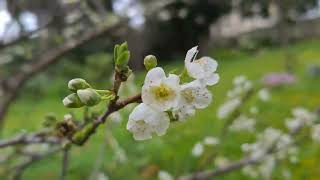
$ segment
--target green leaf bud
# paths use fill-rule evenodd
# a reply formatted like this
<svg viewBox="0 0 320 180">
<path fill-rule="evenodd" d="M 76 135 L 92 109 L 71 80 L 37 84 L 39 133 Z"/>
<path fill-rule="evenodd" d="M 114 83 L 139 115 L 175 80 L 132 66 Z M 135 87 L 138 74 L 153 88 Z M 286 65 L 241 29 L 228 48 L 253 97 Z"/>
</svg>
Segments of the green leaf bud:
<svg viewBox="0 0 320 180">
<path fill-rule="evenodd" d="M 126 67 L 129 61 L 130 57 L 130 52 L 128 51 L 127 51 L 123 52 L 123 53 L 119 55 L 117 60 L 116 65 L 122 68 Z"/>
<path fill-rule="evenodd" d="M 120 55 L 124 52 L 128 51 L 128 44 L 129 43 L 125 42 L 121 44 L 118 50 L 118 57 Z"/>
<path fill-rule="evenodd" d="M 100 94 L 96 92 L 97 91 L 91 88 L 86 88 L 88 89 L 81 89 L 77 91 L 77 95 L 78 95 L 81 102 L 87 106 L 94 106 L 100 103 L 101 101 L 101 96 Z"/>
<path fill-rule="evenodd" d="M 114 62 L 116 63 L 117 62 L 118 54 L 120 46 L 121 45 L 116 44 L 118 45 L 115 45 L 114 50 Z"/>
<path fill-rule="evenodd" d="M 147 71 L 151 70 L 151 69 L 156 67 L 157 65 L 157 60 L 155 56 L 153 55 L 149 55 L 145 57 L 144 60 L 144 65 Z"/>
<path fill-rule="evenodd" d="M 79 108 L 85 105 L 80 101 L 80 100 L 77 94 L 76 93 L 72 93 L 74 94 L 71 94 L 64 98 L 63 101 L 64 106 L 70 108 Z"/>
<path fill-rule="evenodd" d="M 91 87 L 84 79 L 78 78 L 74 78 L 76 79 L 73 79 L 68 82 L 68 86 L 69 90 L 74 91 L 72 92 L 77 92 L 77 90 L 82 89 L 90 88 Z"/>
</svg>

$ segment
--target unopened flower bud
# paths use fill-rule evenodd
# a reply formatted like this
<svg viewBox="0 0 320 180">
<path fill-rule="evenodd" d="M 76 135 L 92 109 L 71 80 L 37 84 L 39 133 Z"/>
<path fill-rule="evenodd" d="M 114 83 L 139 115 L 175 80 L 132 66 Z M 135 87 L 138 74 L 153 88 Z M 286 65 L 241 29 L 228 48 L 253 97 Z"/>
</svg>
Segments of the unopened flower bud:
<svg viewBox="0 0 320 180">
<path fill-rule="evenodd" d="M 63 101 L 64 106 L 70 108 L 79 108 L 85 105 L 80 101 L 80 100 L 77 94 L 76 93 L 72 93 L 74 94 L 71 94 L 64 98 Z"/>
<path fill-rule="evenodd" d="M 72 92 L 77 92 L 77 90 L 89 88 L 91 87 L 84 79 L 78 78 L 74 78 L 76 79 L 73 79 L 68 82 L 68 86 L 69 90 L 74 91 Z"/>
<path fill-rule="evenodd" d="M 151 69 L 156 67 L 157 65 L 157 60 L 155 56 L 153 55 L 149 55 L 145 57 L 144 60 L 144 65 L 147 71 L 149 71 Z"/>
<path fill-rule="evenodd" d="M 77 91 L 77 95 L 78 95 L 81 102 L 87 106 L 94 106 L 98 104 L 98 102 L 99 104 L 101 100 L 101 96 L 100 94 L 96 92 L 96 90 L 89 88 L 85 89 L 81 89 Z"/>
</svg>

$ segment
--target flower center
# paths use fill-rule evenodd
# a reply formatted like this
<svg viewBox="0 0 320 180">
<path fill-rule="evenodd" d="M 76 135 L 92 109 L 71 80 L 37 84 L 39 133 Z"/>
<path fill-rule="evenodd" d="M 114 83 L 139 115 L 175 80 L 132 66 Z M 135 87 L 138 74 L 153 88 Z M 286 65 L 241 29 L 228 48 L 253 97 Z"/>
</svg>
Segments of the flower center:
<svg viewBox="0 0 320 180">
<path fill-rule="evenodd" d="M 181 92 L 182 97 L 183 96 L 187 103 L 192 103 L 194 101 L 195 97 L 194 98 L 193 93 L 191 89 L 186 89 L 182 91 Z"/>
<path fill-rule="evenodd" d="M 201 65 L 205 65 L 206 63 L 206 61 L 201 58 L 196 60 L 193 62 Z"/>
<path fill-rule="evenodd" d="M 154 87 L 153 92 L 157 100 L 168 100 L 173 94 L 174 96 L 174 91 L 169 87 L 163 84 L 160 84 L 160 86 Z"/>
</svg>

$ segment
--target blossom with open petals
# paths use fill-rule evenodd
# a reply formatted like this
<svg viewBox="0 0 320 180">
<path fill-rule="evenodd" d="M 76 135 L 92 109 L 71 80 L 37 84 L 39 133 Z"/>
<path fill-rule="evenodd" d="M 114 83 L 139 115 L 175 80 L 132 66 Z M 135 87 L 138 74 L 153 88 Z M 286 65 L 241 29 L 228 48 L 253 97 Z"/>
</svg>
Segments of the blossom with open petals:
<svg viewBox="0 0 320 180">
<path fill-rule="evenodd" d="M 218 63 L 213 59 L 209 57 L 201 57 L 200 59 L 196 59 L 196 57 L 198 53 L 197 46 L 192 48 L 187 52 L 185 59 L 185 66 L 188 73 L 192 78 L 198 79 L 205 84 L 210 86 L 213 85 L 217 84 L 219 80 L 219 75 L 215 72 L 218 66 Z"/>
<path fill-rule="evenodd" d="M 129 116 L 129 119 L 127 125 L 127 129 L 131 132 L 133 133 L 134 139 L 139 140 L 144 140 L 152 138 L 152 134 L 155 133 L 159 136 L 161 136 L 165 134 L 167 129 L 169 126 L 170 120 L 166 113 L 162 112 L 156 111 L 145 104 L 141 103 L 133 110 Z"/>
<path fill-rule="evenodd" d="M 173 74 L 170 74 L 167 78 L 162 68 L 158 67 L 152 69 L 147 73 L 142 90 L 142 101 L 147 105 L 158 111 L 165 111 L 177 106 L 180 94 L 180 86 L 179 84 L 180 80 L 178 76 Z"/>
<path fill-rule="evenodd" d="M 186 84 L 181 85 L 180 97 L 179 102 L 177 107 L 174 111 L 176 115 L 177 115 L 179 120 L 184 120 L 186 117 L 194 115 L 195 111 L 195 109 L 202 109 L 206 108 L 210 104 L 212 100 L 212 96 L 208 89 L 203 85 L 201 84 L 199 80 L 195 80 L 191 82 Z"/>
</svg>

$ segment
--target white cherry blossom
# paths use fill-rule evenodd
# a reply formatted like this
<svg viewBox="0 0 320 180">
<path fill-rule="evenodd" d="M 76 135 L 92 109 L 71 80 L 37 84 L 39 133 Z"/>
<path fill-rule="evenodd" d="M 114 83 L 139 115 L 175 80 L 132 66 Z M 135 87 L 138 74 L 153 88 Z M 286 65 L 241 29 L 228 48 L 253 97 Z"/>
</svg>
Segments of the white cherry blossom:
<svg viewBox="0 0 320 180">
<path fill-rule="evenodd" d="M 162 68 L 158 67 L 157 67 L 152 69 L 147 73 L 142 90 L 142 100 L 145 104 L 158 111 L 166 111 L 172 108 L 177 106 L 179 100 L 180 94 L 180 88 L 179 84 L 180 80 L 178 76 L 173 74 L 170 74 L 167 78 Z"/>
<path fill-rule="evenodd" d="M 141 103 L 133 110 L 129 116 L 129 119 L 127 124 L 127 128 L 131 133 L 132 131 L 134 139 L 138 140 L 142 140 L 151 139 L 153 133 L 158 134 L 156 135 L 161 136 L 165 134 L 167 129 L 169 126 L 170 120 L 166 113 L 162 112 L 156 111 L 145 104 Z"/>
<path fill-rule="evenodd" d="M 184 120 L 186 118 L 195 114 L 195 109 L 202 109 L 206 108 L 210 104 L 212 100 L 212 96 L 208 89 L 198 80 L 195 80 L 189 83 L 181 85 L 180 97 L 178 105 L 174 110 L 175 115 L 178 116 L 179 121 L 180 120 Z"/>
<path fill-rule="evenodd" d="M 185 58 L 185 66 L 188 73 L 190 77 L 201 80 L 204 84 L 209 85 L 209 86 L 217 84 L 220 78 L 218 74 L 216 73 L 215 72 L 218 66 L 218 63 L 213 59 L 209 57 L 201 57 L 200 59 L 196 59 L 196 57 L 198 53 L 197 46 L 195 46 L 188 51 Z"/>
</svg>

